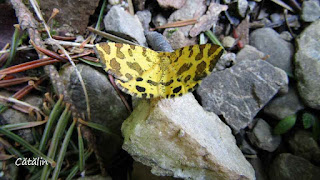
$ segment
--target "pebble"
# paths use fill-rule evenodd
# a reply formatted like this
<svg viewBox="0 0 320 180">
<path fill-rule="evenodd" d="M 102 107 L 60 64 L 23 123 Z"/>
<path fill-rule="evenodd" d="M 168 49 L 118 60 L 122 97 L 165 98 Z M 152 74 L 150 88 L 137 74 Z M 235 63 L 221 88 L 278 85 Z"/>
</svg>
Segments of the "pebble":
<svg viewBox="0 0 320 180">
<path fill-rule="evenodd" d="M 317 0 L 304 0 L 302 4 L 301 17 L 303 21 L 308 22 L 313 22 L 319 19 L 320 17 L 320 8 L 319 1 Z"/>
</svg>

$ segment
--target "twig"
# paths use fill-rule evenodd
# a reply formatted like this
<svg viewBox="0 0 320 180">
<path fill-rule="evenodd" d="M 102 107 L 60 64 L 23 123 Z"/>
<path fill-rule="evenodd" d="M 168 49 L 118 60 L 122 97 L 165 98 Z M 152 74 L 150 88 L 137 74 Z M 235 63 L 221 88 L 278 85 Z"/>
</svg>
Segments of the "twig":
<svg viewBox="0 0 320 180">
<path fill-rule="evenodd" d="M 171 28 L 175 27 L 179 27 L 183 26 L 192 25 L 196 23 L 197 23 L 197 19 L 190 19 L 188 20 L 179 21 L 171 23 L 170 23 L 160 26 L 153 28 L 149 29 L 152 31 L 158 29 Z"/>
<path fill-rule="evenodd" d="M 129 12 L 131 15 L 134 15 L 134 9 L 133 5 L 132 0 L 127 0 L 128 4 Z"/>
<path fill-rule="evenodd" d="M 289 24 L 288 18 L 287 13 L 288 15 L 288 10 L 286 9 L 284 9 L 284 18 L 289 31 L 292 37 L 296 37 L 295 36 Z"/>
</svg>

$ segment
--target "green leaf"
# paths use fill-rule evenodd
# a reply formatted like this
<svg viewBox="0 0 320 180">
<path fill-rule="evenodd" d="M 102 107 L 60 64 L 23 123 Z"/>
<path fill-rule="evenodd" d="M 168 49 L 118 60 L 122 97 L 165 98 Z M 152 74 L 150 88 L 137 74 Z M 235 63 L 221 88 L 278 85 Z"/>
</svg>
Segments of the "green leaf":
<svg viewBox="0 0 320 180">
<path fill-rule="evenodd" d="M 316 120 L 315 116 L 313 114 L 305 112 L 302 116 L 303 125 L 305 129 L 307 129 L 314 125 Z"/>
<path fill-rule="evenodd" d="M 290 115 L 283 119 L 278 123 L 274 129 L 274 134 L 279 135 L 283 134 L 287 132 L 295 125 L 296 121 L 296 115 Z"/>
</svg>

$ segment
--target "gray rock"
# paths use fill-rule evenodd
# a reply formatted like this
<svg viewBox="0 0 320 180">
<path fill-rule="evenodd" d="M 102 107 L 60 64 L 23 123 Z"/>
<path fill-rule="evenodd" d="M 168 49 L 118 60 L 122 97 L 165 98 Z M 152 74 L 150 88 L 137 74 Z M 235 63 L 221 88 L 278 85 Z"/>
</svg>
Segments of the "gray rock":
<svg viewBox="0 0 320 180">
<path fill-rule="evenodd" d="M 284 153 L 277 156 L 274 160 L 269 171 L 269 178 L 273 180 L 315 180 L 319 179 L 320 175 L 320 168 L 313 165 L 308 161 L 303 158 L 287 153 Z"/>
<path fill-rule="evenodd" d="M 247 15 L 246 14 L 248 7 L 248 1 L 246 0 L 238 0 L 237 3 L 237 7 L 239 15 L 243 18 Z"/>
<path fill-rule="evenodd" d="M 264 107 L 263 112 L 278 120 L 281 120 L 290 115 L 292 115 L 304 108 L 304 106 L 300 100 L 296 91 L 294 88 L 295 87 L 290 87 L 288 93 L 283 95 L 278 96 L 273 99 Z"/>
<path fill-rule="evenodd" d="M 286 41 L 290 42 L 293 38 L 294 37 L 290 34 L 291 33 L 287 31 L 283 31 L 282 33 L 281 31 L 280 37 Z"/>
<path fill-rule="evenodd" d="M 232 65 L 236 64 L 236 55 L 233 53 L 226 53 L 222 55 L 214 68 L 213 71 L 221 71 L 227 68 L 232 66 Z"/>
<path fill-rule="evenodd" d="M 146 39 L 144 35 L 144 31 L 139 19 L 125 11 L 119 6 L 113 6 L 104 18 L 104 23 L 106 31 L 110 32 L 117 35 L 129 40 L 133 40 L 137 41 L 140 45 L 145 46 L 146 46 Z"/>
<path fill-rule="evenodd" d="M 135 161 L 134 161 L 132 166 L 132 180 L 175 180 L 178 178 L 174 178 L 169 176 L 157 176 L 151 173 L 151 167 L 145 165 L 139 162 Z"/>
<path fill-rule="evenodd" d="M 290 136 L 289 142 L 289 146 L 292 151 L 294 155 L 302 157 L 312 162 L 315 162 L 316 164 L 320 164 L 320 149 L 317 143 L 312 136 L 312 133 L 307 131 L 302 130 L 298 130 L 300 131 L 295 132 L 294 136 Z"/>
<path fill-rule="evenodd" d="M 171 46 L 165 37 L 161 34 L 157 32 L 153 31 L 149 32 L 148 32 L 145 34 L 147 39 L 148 44 L 152 47 L 153 50 L 157 51 L 172 52 L 173 50 Z"/>
<path fill-rule="evenodd" d="M 163 8 L 171 8 L 180 9 L 186 2 L 186 0 L 174 0 L 176 1 L 168 0 L 157 0 L 158 4 Z"/>
<path fill-rule="evenodd" d="M 141 11 L 136 12 L 136 14 L 135 14 L 138 18 L 142 25 L 145 32 L 148 32 L 150 27 L 149 26 L 149 25 L 151 21 L 151 16 L 152 16 L 150 11 L 148 10 L 145 10 Z"/>
<path fill-rule="evenodd" d="M 190 29 L 191 28 L 185 28 L 188 26 L 181 28 L 177 29 L 171 28 L 168 28 L 166 29 L 163 34 L 166 38 L 172 47 L 174 49 L 178 49 L 183 47 L 192 45 L 196 44 L 197 40 L 197 38 L 190 38 L 185 35 L 185 33 L 188 33 Z"/>
<path fill-rule="evenodd" d="M 1 113 L 0 117 L 1 125 L 9 124 L 24 123 L 28 122 L 37 121 L 36 119 L 27 114 L 11 108 L 9 108 L 2 113 Z M 40 109 L 41 109 L 43 101 L 42 102 L 42 97 L 30 94 L 21 100 L 22 101 L 39 108 Z M 13 132 L 15 133 L 31 144 L 33 144 L 34 141 L 32 133 L 30 127 L 26 129 L 18 130 Z M 9 97 L 13 94 L 6 92 L 8 91 L 0 91 L 0 95 L 7 97 Z"/>
<path fill-rule="evenodd" d="M 230 36 L 227 36 L 223 38 L 222 43 L 223 47 L 228 48 L 232 47 L 232 45 L 233 47 L 235 43 L 235 39 L 234 38 Z"/>
<path fill-rule="evenodd" d="M 320 17 L 320 8 L 319 1 L 317 0 L 306 0 L 308 1 L 303 1 L 302 5 L 301 16 L 302 20 L 306 22 L 313 22 L 319 19 Z"/>
<path fill-rule="evenodd" d="M 312 108 L 320 109 L 320 98 L 319 94 L 320 90 L 320 58 L 319 54 L 320 50 L 320 19 L 306 28 L 300 35 L 297 40 L 297 51 L 295 55 L 295 76 L 297 80 L 297 85 L 299 94 L 302 99 L 306 105 Z"/>
<path fill-rule="evenodd" d="M 256 60 L 261 59 L 265 57 L 265 54 L 262 52 L 258 50 L 254 47 L 249 45 L 245 45 L 243 49 L 240 50 L 237 54 L 237 59 L 236 57 L 237 62 L 239 62 L 243 60 Z"/>
<path fill-rule="evenodd" d="M 153 23 L 155 27 L 161 26 L 167 23 L 167 19 L 160 13 L 158 14 L 152 18 L 152 23 Z"/>
<path fill-rule="evenodd" d="M 279 34 L 277 32 L 270 28 L 263 28 L 253 31 L 250 35 L 250 44 L 267 55 L 271 55 L 270 56 L 266 61 L 277 67 L 281 68 L 289 74 L 291 75 L 292 73 L 292 57 L 294 50 L 292 44 L 289 43 L 280 38 Z"/>
<path fill-rule="evenodd" d="M 254 179 L 254 172 L 251 166 L 246 160 L 236 144 L 235 139 L 231 132 L 230 128 L 223 123 L 215 114 L 204 111 L 195 99 L 191 93 L 172 99 L 151 100 L 151 102 L 144 100 L 139 104 L 128 119 L 122 124 L 122 132 L 125 139 L 123 148 L 130 153 L 135 160 L 152 167 L 151 173 L 163 176 L 171 176 L 189 179 Z"/>
<path fill-rule="evenodd" d="M 59 24 L 62 26 L 65 24 L 72 28 L 75 31 L 70 31 L 71 29 L 70 28 L 67 32 L 71 33 L 70 32 L 83 34 L 87 28 L 90 16 L 90 15 L 94 14 L 95 11 L 99 4 L 99 0 L 80 0 L 78 1 L 68 0 L 50 1 L 44 0 L 40 0 L 39 4 L 42 12 L 45 14 L 45 19 L 49 19 L 52 13 L 53 8 L 56 8 L 60 11 L 54 19 Z"/>
<path fill-rule="evenodd" d="M 265 173 L 266 167 L 265 169 L 264 165 L 261 160 L 257 157 L 258 158 L 252 158 L 248 159 L 248 160 L 253 167 L 255 171 L 255 175 L 257 180 L 268 180 L 268 178 L 266 172 Z"/>
<path fill-rule="evenodd" d="M 272 129 L 267 122 L 262 119 L 259 119 L 257 123 L 251 132 L 247 132 L 248 137 L 251 143 L 255 145 L 255 146 L 259 148 L 267 151 L 272 152 L 277 149 L 281 142 L 281 136 L 279 135 L 273 135 L 272 133 Z"/>
<path fill-rule="evenodd" d="M 241 142 L 240 147 L 239 145 L 240 150 L 244 153 L 242 154 L 251 155 L 256 155 L 257 153 L 257 152 L 244 138 Z"/>
<path fill-rule="evenodd" d="M 203 80 L 197 91 L 203 106 L 207 110 L 223 116 L 228 124 L 236 131 L 246 127 L 251 122 L 253 118 L 266 103 L 281 89 L 288 84 L 288 80 L 287 76 L 283 70 L 276 68 L 267 62 L 260 60 L 253 61 L 249 60 L 244 60 L 228 69 L 213 73 L 208 77 Z"/>
<path fill-rule="evenodd" d="M 80 72 L 86 87 L 89 98 L 90 107 L 91 113 L 91 121 L 99 124 L 109 128 L 112 132 L 121 136 L 121 131 L 120 131 L 122 122 L 127 118 L 129 114 L 118 95 L 110 83 L 107 78 L 106 73 L 102 73 L 87 65 L 81 64 L 77 64 L 77 67 Z M 86 112 L 86 103 L 85 98 L 82 87 L 75 72 L 71 66 L 66 66 L 60 73 L 62 78 L 73 102 L 73 104 L 79 112 Z M 121 149 L 121 143 L 118 138 L 106 134 L 99 131 L 94 131 L 96 138 L 97 149 L 100 154 L 99 154 L 106 165 L 110 163 L 110 159 Z"/>
</svg>

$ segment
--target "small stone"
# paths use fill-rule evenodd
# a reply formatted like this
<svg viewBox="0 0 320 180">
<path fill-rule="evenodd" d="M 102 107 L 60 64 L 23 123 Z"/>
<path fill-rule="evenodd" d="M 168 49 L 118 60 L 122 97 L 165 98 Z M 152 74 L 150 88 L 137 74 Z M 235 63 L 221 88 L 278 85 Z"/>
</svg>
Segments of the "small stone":
<svg viewBox="0 0 320 180">
<path fill-rule="evenodd" d="M 207 111 L 214 112 L 218 115 L 222 115 L 227 123 L 236 132 L 245 127 L 251 122 L 254 117 L 279 90 L 287 86 L 288 82 L 288 78 L 284 71 L 271 65 L 268 62 L 260 60 L 253 61 L 249 60 L 244 60 L 223 71 L 218 71 L 213 73 L 202 81 L 199 88 L 197 89 L 197 93 L 203 106 Z"/>
<path fill-rule="evenodd" d="M 250 164 L 248 163 L 238 147 L 229 127 L 222 122 L 217 115 L 203 110 L 191 93 L 172 99 L 151 100 L 151 102 L 144 100 L 136 107 L 129 118 L 122 124 L 122 131 L 124 138 L 124 142 L 123 147 L 135 160 L 152 167 L 151 173 L 161 176 L 173 176 L 177 178 L 194 179 L 254 179 L 254 171 Z"/>
<path fill-rule="evenodd" d="M 277 32 L 270 28 L 263 28 L 255 30 L 251 33 L 250 38 L 250 44 L 267 55 L 271 55 L 270 56 L 266 61 L 270 63 L 276 67 L 280 68 L 287 72 L 287 74 L 292 75 L 292 57 L 294 52 L 293 45 L 283 40 Z"/>
<path fill-rule="evenodd" d="M 145 32 L 148 32 L 150 27 L 149 26 L 149 25 L 151 21 L 151 12 L 148 10 L 145 10 L 141 11 L 136 12 L 135 16 L 136 15 L 137 16 L 143 27 Z"/>
<path fill-rule="evenodd" d="M 273 135 L 272 133 L 272 129 L 267 122 L 262 119 L 259 119 L 257 123 L 253 129 L 252 132 L 248 132 L 248 137 L 251 143 L 255 145 L 257 147 L 264 150 L 271 152 L 275 151 L 280 144 L 281 142 L 281 136 L 279 135 Z"/>
<path fill-rule="evenodd" d="M 166 9 L 169 8 L 180 9 L 186 2 L 186 0 L 173 0 L 175 1 L 169 0 L 157 0 L 157 1 L 160 6 L 161 7 Z"/>
<path fill-rule="evenodd" d="M 248 1 L 246 0 L 238 0 L 237 5 L 238 12 L 241 17 L 244 18 L 246 15 L 248 7 Z"/>
<path fill-rule="evenodd" d="M 283 14 L 282 16 L 278 13 L 274 13 L 270 15 L 270 18 L 272 22 L 278 22 L 282 20 L 283 20 Z"/>
<path fill-rule="evenodd" d="M 243 60 L 257 60 L 261 59 L 265 57 L 265 54 L 262 52 L 258 50 L 254 47 L 249 45 L 245 45 L 243 49 L 240 50 L 237 54 L 237 56 L 236 61 L 239 62 Z"/>
<path fill-rule="evenodd" d="M 234 65 L 235 63 L 236 65 L 236 55 L 233 53 L 225 53 L 227 54 L 223 54 L 220 58 L 213 70 L 214 71 L 221 71 L 230 67 Z"/>
<path fill-rule="evenodd" d="M 121 7 L 117 5 L 112 7 L 104 18 L 104 23 L 106 31 L 113 33 L 122 37 L 129 40 L 133 40 L 137 41 L 140 45 L 145 46 L 146 46 L 146 39 L 144 35 L 144 30 L 139 20 L 132 15 L 125 11 Z"/>
<path fill-rule="evenodd" d="M 316 109 L 320 110 L 320 98 L 319 94 L 320 90 L 320 58 L 319 54 L 320 50 L 320 19 L 307 27 L 300 35 L 297 39 L 297 51 L 295 55 L 295 75 L 297 82 L 298 91 L 300 96 L 305 104 L 310 107 Z"/>
<path fill-rule="evenodd" d="M 167 40 L 163 35 L 159 33 L 154 31 L 150 31 L 150 32 L 145 33 L 147 40 L 148 44 L 151 46 L 153 50 L 158 51 L 168 52 L 172 52 L 173 50 L 171 46 Z"/>
<path fill-rule="evenodd" d="M 235 43 L 235 39 L 234 38 L 230 36 L 227 36 L 223 38 L 222 43 L 223 47 L 228 48 L 233 47 Z"/>
<path fill-rule="evenodd" d="M 319 178 L 320 176 L 320 168 L 315 166 L 308 161 L 303 158 L 287 153 L 283 153 L 283 154 L 278 155 L 274 160 L 270 167 L 269 174 L 269 178 L 273 180 L 304 180 L 315 180 Z"/>
<path fill-rule="evenodd" d="M 160 13 L 158 14 L 154 17 L 152 19 L 152 23 L 153 23 L 155 27 L 161 26 L 167 24 L 167 19 Z"/>
<path fill-rule="evenodd" d="M 120 4 L 120 0 L 108 0 L 109 4 L 111 5 L 115 5 Z"/>
<path fill-rule="evenodd" d="M 290 136 L 289 142 L 289 146 L 292 151 L 294 155 L 302 157 L 306 159 L 319 165 L 320 165 L 320 161 L 319 156 L 320 158 L 320 150 L 319 146 L 312 136 L 312 133 L 304 130 L 300 130 L 296 132 L 295 132 L 294 136 Z"/>
<path fill-rule="evenodd" d="M 189 30 L 178 28 L 180 29 L 174 28 L 167 28 L 163 33 L 166 38 L 172 47 L 174 49 L 178 49 L 186 46 L 190 46 L 196 44 L 197 40 L 197 38 L 190 38 L 185 35 L 185 33 L 189 31 Z"/>
<path fill-rule="evenodd" d="M 146 0 L 133 0 L 133 2 L 135 10 L 140 11 L 144 10 L 145 8 L 145 4 Z"/>
<path fill-rule="evenodd" d="M 286 41 L 290 42 L 293 38 L 294 37 L 290 34 L 291 33 L 287 31 L 283 31 L 282 33 L 281 31 L 280 37 Z"/>
<path fill-rule="evenodd" d="M 303 1 L 302 6 L 301 17 L 303 21 L 308 22 L 313 22 L 319 19 L 320 17 L 320 8 L 319 1 L 317 0 L 305 0 L 307 1 Z"/>
<path fill-rule="evenodd" d="M 300 100 L 298 95 L 294 87 L 290 87 L 289 90 L 289 92 L 283 95 L 279 96 L 278 96 L 273 99 L 264 107 L 263 112 L 272 117 L 278 120 L 281 120 L 290 115 L 296 114 L 298 111 L 304 109 L 304 106 Z"/>
</svg>

